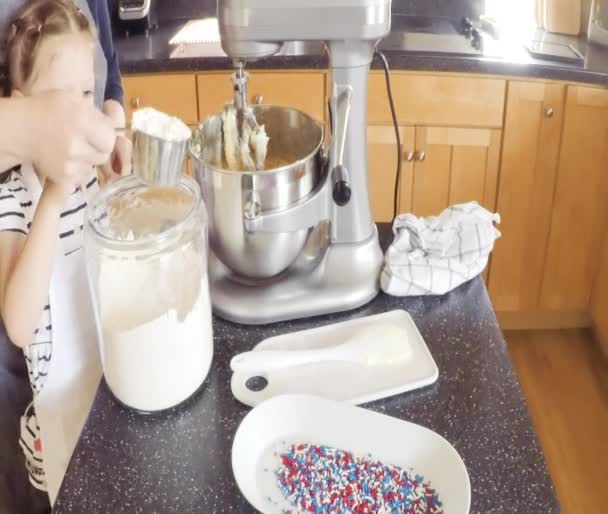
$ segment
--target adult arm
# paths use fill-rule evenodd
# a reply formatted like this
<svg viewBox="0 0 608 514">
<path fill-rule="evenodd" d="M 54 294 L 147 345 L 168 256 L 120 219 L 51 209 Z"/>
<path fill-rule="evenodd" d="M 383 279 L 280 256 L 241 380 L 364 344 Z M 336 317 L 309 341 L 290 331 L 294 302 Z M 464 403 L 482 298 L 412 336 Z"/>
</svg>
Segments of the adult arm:
<svg viewBox="0 0 608 514">
<path fill-rule="evenodd" d="M 59 184 L 77 183 L 84 170 L 89 170 L 93 166 L 100 165 L 107 161 L 116 141 L 116 137 L 112 122 L 109 117 L 95 109 L 82 98 L 68 93 L 58 92 L 52 92 L 29 97 L 20 97 L 0 98 L 0 126 L 5 127 L 0 133 L 0 169 L 6 169 L 17 163 L 32 162 L 37 170 L 44 170 L 44 175 Z"/>
<path fill-rule="evenodd" d="M 89 6 L 97 26 L 98 36 L 101 45 L 107 62 L 107 78 L 104 96 L 103 112 L 111 118 L 115 127 L 126 127 L 126 118 L 123 106 L 124 95 L 118 57 L 113 44 L 112 30 L 107 0 L 88 0 Z M 102 168 L 106 180 L 110 180 L 116 175 L 125 175 L 131 172 L 131 141 L 120 134 L 116 139 L 115 146 L 109 161 Z"/>
<path fill-rule="evenodd" d="M 102 47 L 107 63 L 107 78 L 104 96 L 104 100 L 113 100 L 122 106 L 124 94 L 123 90 L 118 57 L 113 44 L 112 30 L 108 4 L 107 0 L 88 0 L 89 6 L 97 26 L 98 38 Z"/>
</svg>

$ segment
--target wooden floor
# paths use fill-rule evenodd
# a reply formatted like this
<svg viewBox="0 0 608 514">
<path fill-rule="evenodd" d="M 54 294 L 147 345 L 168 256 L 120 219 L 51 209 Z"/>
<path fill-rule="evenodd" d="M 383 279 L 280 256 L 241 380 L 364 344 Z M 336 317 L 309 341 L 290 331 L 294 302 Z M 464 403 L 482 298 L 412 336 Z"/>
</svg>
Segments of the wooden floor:
<svg viewBox="0 0 608 514">
<path fill-rule="evenodd" d="M 569 514 L 598 514 L 608 512 L 608 363 L 588 330 L 561 330 L 553 331 L 505 332 L 508 344 L 549 469 L 564 513 Z"/>
</svg>

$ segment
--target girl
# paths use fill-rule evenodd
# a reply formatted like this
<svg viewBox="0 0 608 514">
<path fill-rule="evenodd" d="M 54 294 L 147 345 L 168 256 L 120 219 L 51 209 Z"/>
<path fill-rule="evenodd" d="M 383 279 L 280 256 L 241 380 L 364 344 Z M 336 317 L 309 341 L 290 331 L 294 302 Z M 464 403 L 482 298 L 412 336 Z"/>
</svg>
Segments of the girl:
<svg viewBox="0 0 608 514">
<path fill-rule="evenodd" d="M 86 280 L 82 243 L 82 235 L 87 199 L 98 187 L 94 170 L 74 163 L 70 171 L 53 180 L 45 170 L 25 161 L 0 174 L 0 312 L 11 340 L 23 349 L 35 400 L 22 417 L 20 441 L 31 483 L 37 488 L 47 491 L 52 505 L 56 497 L 71 455 L 91 405 L 101 374 L 94 322 Z M 70 94 L 79 103 L 89 103 L 92 114 L 95 85 L 95 35 L 87 16 L 70 0 L 37 0 L 26 4 L 10 25 L 6 42 L 6 58 L 11 97 L 47 95 L 54 90 Z"/>
</svg>

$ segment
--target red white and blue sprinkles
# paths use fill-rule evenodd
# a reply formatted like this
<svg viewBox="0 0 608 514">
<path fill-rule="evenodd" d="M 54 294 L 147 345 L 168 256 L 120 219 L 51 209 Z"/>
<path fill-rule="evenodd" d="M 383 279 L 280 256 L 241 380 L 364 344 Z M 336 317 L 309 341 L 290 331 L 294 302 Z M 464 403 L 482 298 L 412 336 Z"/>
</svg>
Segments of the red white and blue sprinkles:
<svg viewBox="0 0 608 514">
<path fill-rule="evenodd" d="M 294 511 L 284 510 L 283 514 L 293 513 L 338 514 L 441 514 L 443 510 L 438 494 L 422 476 L 408 472 L 396 466 L 386 465 L 370 458 L 359 458 L 348 452 L 324 445 L 294 444 L 279 455 L 281 463 L 275 471 L 275 475 L 282 494 Z"/>
</svg>

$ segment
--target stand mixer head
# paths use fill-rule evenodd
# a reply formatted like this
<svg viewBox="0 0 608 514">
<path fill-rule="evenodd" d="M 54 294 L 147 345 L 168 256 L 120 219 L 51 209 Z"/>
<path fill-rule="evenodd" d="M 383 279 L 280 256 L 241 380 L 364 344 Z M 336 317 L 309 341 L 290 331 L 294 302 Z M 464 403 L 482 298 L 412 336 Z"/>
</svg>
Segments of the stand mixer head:
<svg viewBox="0 0 608 514">
<path fill-rule="evenodd" d="M 212 255 L 210 261 L 210 288 L 215 312 L 226 319 L 242 323 L 260 324 L 357 308 L 369 301 L 379 292 L 379 275 L 383 260 L 370 210 L 367 180 L 367 84 L 369 68 L 376 45 L 390 30 L 391 0 L 246 0 L 218 0 L 218 14 L 222 46 L 227 55 L 233 59 L 236 69 L 233 79 L 235 108 L 247 119 L 247 76 L 244 70 L 246 63 L 278 53 L 286 41 L 323 41 L 328 51 L 331 70 L 331 142 L 316 184 L 311 192 L 278 209 L 266 205 L 256 191 L 256 182 L 273 183 L 273 173 L 286 169 L 260 171 L 245 175 L 234 202 L 240 202 L 243 210 L 238 222 L 248 235 L 283 236 L 308 230 L 309 235 L 297 259 L 279 274 L 257 281 L 239 275 L 217 256 Z M 201 151 L 192 150 L 195 174 L 203 189 L 221 181 L 212 179 L 211 174 L 219 172 L 200 159 Z M 216 204 L 210 192 L 205 202 Z"/>
<path fill-rule="evenodd" d="M 227 55 L 237 63 L 250 61 L 274 55 L 280 51 L 283 44 L 290 41 L 369 41 L 375 44 L 390 32 L 391 0 L 283 0 L 279 2 L 271 0 L 218 0 L 218 15 L 222 47 Z"/>
</svg>

